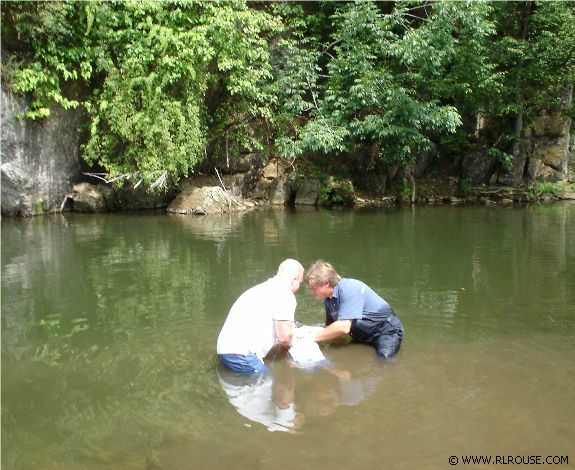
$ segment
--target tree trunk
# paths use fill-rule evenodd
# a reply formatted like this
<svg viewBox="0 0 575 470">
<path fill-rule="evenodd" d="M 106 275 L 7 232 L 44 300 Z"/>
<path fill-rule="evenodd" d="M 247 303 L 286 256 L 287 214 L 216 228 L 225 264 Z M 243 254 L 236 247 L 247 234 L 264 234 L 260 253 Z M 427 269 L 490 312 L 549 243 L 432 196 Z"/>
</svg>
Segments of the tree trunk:
<svg viewBox="0 0 575 470">
<path fill-rule="evenodd" d="M 513 141 L 511 150 L 512 160 L 512 168 L 503 170 L 503 174 L 499 176 L 498 181 L 501 183 L 516 186 L 522 182 L 525 168 L 528 163 L 525 154 L 521 152 L 521 141 L 524 124 L 524 103 L 522 89 L 522 82 L 524 71 L 524 60 L 520 59 L 517 65 L 515 89 L 516 99 L 517 113 L 515 117 L 513 133 Z M 527 39 L 528 23 L 528 19 L 532 11 L 532 2 L 525 2 L 520 11 L 521 30 L 520 35 L 521 42 L 525 43 Z"/>
</svg>

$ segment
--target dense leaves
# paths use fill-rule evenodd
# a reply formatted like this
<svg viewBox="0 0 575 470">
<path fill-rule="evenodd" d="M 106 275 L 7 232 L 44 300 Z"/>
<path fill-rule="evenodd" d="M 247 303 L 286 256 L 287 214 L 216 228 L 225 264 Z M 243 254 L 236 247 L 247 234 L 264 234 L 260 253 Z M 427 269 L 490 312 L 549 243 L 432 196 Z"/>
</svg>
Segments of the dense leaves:
<svg viewBox="0 0 575 470">
<path fill-rule="evenodd" d="M 208 155 L 216 160 L 250 150 L 297 159 L 324 153 L 344 160 L 350 155 L 368 155 L 388 165 L 410 166 L 430 146 L 438 143 L 447 155 L 461 153 L 473 143 L 476 120 L 484 116 L 498 123 L 502 131 L 492 137 L 491 153 L 501 160 L 509 159 L 523 128 L 540 110 L 558 105 L 564 90 L 574 82 L 575 33 L 574 28 L 575 5 L 568 2 L 286 2 L 249 4 L 240 0 L 216 2 L 95 1 L 91 2 L 8 2 L 2 4 L 3 77 L 17 92 L 28 93 L 32 98 L 27 117 L 35 119 L 46 117 L 56 103 L 66 108 L 84 105 L 90 115 L 90 127 L 84 151 L 86 161 L 102 166 L 113 176 L 134 174 L 151 184 L 168 175 L 175 179 L 187 174 Z"/>
<path fill-rule="evenodd" d="M 379 156 L 389 162 L 407 164 L 413 162 L 421 152 L 430 146 L 432 137 L 455 132 L 462 122 L 460 111 L 453 105 L 458 104 L 464 109 L 465 101 L 478 100 L 491 81 L 491 69 L 486 63 L 485 40 L 494 29 L 487 19 L 490 8 L 484 4 L 469 3 L 439 4 L 400 3 L 389 13 L 383 13 L 378 4 L 365 2 L 340 5 L 332 16 L 332 31 L 330 41 L 318 55 L 329 55 L 330 59 L 325 67 L 326 78 L 310 107 L 305 124 L 289 137 L 277 141 L 284 153 L 290 155 L 311 151 L 347 153 L 362 147 L 377 148 Z M 304 38 L 301 42 L 301 56 L 307 57 L 310 53 Z M 310 89 L 315 80 L 307 79 Z"/>
<path fill-rule="evenodd" d="M 83 102 L 91 117 L 90 136 L 83 155 L 89 163 L 97 163 L 107 169 L 112 177 L 135 174 L 151 183 L 168 174 L 175 178 L 188 173 L 206 154 L 209 138 L 244 141 L 242 123 L 269 117 L 269 107 L 272 100 L 261 88 L 261 84 L 271 77 L 266 34 L 279 31 L 280 22 L 264 12 L 248 9 L 244 2 L 125 2 L 48 2 L 44 4 L 12 4 L 2 14 L 12 18 L 19 39 L 27 40 L 30 59 L 21 64 L 13 73 L 14 91 L 34 93 L 34 99 L 28 115 L 31 119 L 49 116 L 50 105 L 76 106 L 80 102 L 65 98 L 64 81 L 84 80 L 92 91 Z M 210 94 L 219 96 L 210 102 Z"/>
</svg>

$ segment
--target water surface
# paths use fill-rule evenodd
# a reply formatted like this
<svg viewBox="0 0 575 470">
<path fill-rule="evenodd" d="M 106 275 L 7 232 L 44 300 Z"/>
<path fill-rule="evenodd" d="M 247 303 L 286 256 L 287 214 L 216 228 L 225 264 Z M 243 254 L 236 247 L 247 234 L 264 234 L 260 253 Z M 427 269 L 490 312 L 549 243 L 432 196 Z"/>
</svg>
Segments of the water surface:
<svg viewBox="0 0 575 470">
<path fill-rule="evenodd" d="M 447 468 L 449 455 L 568 455 L 575 462 L 575 238 L 575 204 L 525 207 L 423 207 L 372 211 L 320 210 L 263 210 L 246 214 L 208 218 L 154 214 L 63 215 L 2 222 L 2 467 L 11 469 L 274 468 Z M 246 289 L 270 276 L 285 257 L 297 258 L 306 266 L 318 257 L 331 261 L 342 275 L 362 279 L 387 299 L 407 328 L 402 350 L 392 363 L 381 363 L 370 348 L 360 345 L 332 345 L 324 350 L 333 367 L 315 370 L 293 369 L 286 360 L 275 362 L 271 379 L 251 384 L 230 381 L 218 371 L 214 343 L 232 302 Z M 298 295 L 297 320 L 318 325 L 323 319 L 322 306 L 303 286 Z"/>
</svg>

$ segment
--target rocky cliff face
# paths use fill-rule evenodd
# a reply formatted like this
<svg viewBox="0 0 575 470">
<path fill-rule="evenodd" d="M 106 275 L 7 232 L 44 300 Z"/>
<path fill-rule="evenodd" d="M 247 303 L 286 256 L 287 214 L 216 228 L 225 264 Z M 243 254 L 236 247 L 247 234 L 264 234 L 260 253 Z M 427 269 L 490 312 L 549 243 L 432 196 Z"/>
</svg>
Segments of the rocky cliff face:
<svg viewBox="0 0 575 470">
<path fill-rule="evenodd" d="M 83 116 L 80 110 L 64 110 L 60 108 L 54 109 L 51 116 L 43 122 L 35 122 L 17 118 L 18 114 L 26 112 L 26 102 L 3 88 L 1 92 L 1 181 L 2 215 L 8 216 L 17 215 L 27 216 L 59 211 L 66 195 L 81 178 L 81 168 L 79 150 L 80 127 L 83 121 Z"/>
<path fill-rule="evenodd" d="M 563 179 L 567 173 L 569 158 L 569 149 L 571 118 L 557 113 L 558 114 L 547 115 L 541 116 L 536 119 L 530 133 L 529 137 L 532 144 L 531 152 L 528 169 L 530 178 L 534 180 L 555 181 Z"/>
<path fill-rule="evenodd" d="M 551 182 L 564 181 L 567 176 L 570 153 L 569 148 L 572 119 L 563 112 L 571 108 L 572 102 L 573 87 L 571 85 L 564 88 L 559 104 L 553 109 L 547 110 L 533 120 L 532 124 L 524 129 L 519 155 L 513 163 L 513 170 L 507 174 L 500 175 L 500 182 L 513 186 L 517 186 L 525 182 Z"/>
<path fill-rule="evenodd" d="M 86 119 L 80 110 L 54 109 L 50 117 L 42 122 L 34 122 L 16 117 L 26 112 L 26 101 L 3 88 L 1 94 L 1 182 L 2 216 L 27 216 L 59 211 L 63 208 L 76 211 L 103 211 L 164 208 L 173 203 L 169 211 L 191 213 L 203 205 L 193 201 L 182 203 L 183 195 L 174 203 L 175 189 L 171 188 L 167 193 L 153 194 L 126 187 L 119 192 L 108 186 L 88 184 L 77 185 L 83 181 L 94 183 L 82 175 L 82 162 L 80 151 L 81 128 Z M 484 183 L 507 180 L 509 186 L 518 186 L 525 182 L 564 180 L 568 173 L 571 119 L 561 112 L 571 106 L 572 92 L 572 87 L 566 91 L 559 109 L 550 111 L 539 117 L 525 130 L 520 155 L 512 171 L 497 176 L 495 160 L 479 150 L 466 156 L 461 171 L 470 184 Z M 236 199 L 247 195 L 262 204 L 277 204 L 314 205 L 334 201 L 346 201 L 348 183 L 341 187 L 330 180 L 322 187 L 316 179 L 308 175 L 295 175 L 286 170 L 286 161 L 272 162 L 262 168 L 262 159 L 254 154 L 220 162 L 219 166 L 227 172 L 237 174 L 225 176 L 234 180 L 224 183 Z M 211 192 L 204 201 L 222 200 L 222 211 L 230 210 L 229 195 L 219 188 L 220 182 L 212 181 L 209 186 L 220 195 L 216 199 Z M 219 162 L 210 160 L 205 172 L 212 173 Z M 241 178 L 242 184 L 237 183 L 236 178 Z M 194 181 L 196 187 L 201 181 Z M 320 189 L 323 193 L 320 201 Z"/>
<path fill-rule="evenodd" d="M 569 174 L 569 163 L 573 160 L 572 149 L 572 142 L 573 136 L 571 132 L 572 120 L 566 112 L 572 107 L 573 86 L 565 86 L 559 104 L 553 109 L 546 110 L 523 127 L 521 142 L 519 146 L 519 150 L 512 162 L 512 168 L 506 170 L 501 167 L 495 158 L 489 156 L 488 151 L 493 145 L 491 141 L 485 142 L 475 150 L 464 156 L 460 176 L 465 179 L 471 184 L 494 183 L 501 185 L 517 187 L 526 183 L 567 181 Z M 481 118 L 477 128 L 477 135 L 481 143 L 481 136 L 500 133 L 502 129 L 495 129 L 495 125 L 485 119 Z"/>
</svg>

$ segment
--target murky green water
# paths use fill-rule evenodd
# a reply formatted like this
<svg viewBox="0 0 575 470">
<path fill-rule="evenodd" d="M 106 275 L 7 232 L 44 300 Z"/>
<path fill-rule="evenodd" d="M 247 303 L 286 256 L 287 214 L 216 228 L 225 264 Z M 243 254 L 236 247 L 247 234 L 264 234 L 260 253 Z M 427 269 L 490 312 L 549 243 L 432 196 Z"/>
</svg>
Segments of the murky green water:
<svg viewBox="0 0 575 470">
<path fill-rule="evenodd" d="M 575 460 L 575 204 L 522 208 L 436 207 L 378 211 L 266 211 L 207 219 L 160 215 L 73 215 L 2 221 L 2 469 L 167 469 L 448 468 L 451 455 L 566 455 Z M 306 266 L 317 257 L 331 261 L 342 275 L 363 279 L 391 303 L 407 328 L 402 350 L 393 363 L 382 364 L 370 348 L 359 345 L 332 346 L 324 350 L 334 367 L 312 371 L 289 368 L 285 361 L 274 364 L 275 378 L 248 387 L 228 381 L 216 370 L 215 341 L 231 304 L 244 290 L 273 274 L 279 261 L 294 256 Z M 322 305 L 303 287 L 298 294 L 297 320 L 314 325 L 323 319 Z"/>
</svg>

